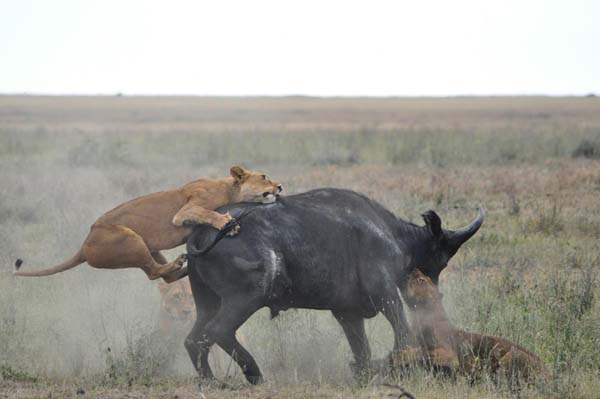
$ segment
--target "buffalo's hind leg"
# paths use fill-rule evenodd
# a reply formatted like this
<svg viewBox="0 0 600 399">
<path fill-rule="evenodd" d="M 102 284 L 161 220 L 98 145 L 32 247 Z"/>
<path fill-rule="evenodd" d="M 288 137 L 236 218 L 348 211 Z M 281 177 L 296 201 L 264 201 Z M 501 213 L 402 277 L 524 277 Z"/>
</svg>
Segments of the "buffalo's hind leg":
<svg viewBox="0 0 600 399">
<path fill-rule="evenodd" d="M 354 356 L 355 362 L 352 367 L 355 375 L 359 380 L 363 380 L 369 373 L 371 354 L 369 343 L 366 335 L 364 323 L 364 318 L 360 315 L 352 313 L 340 312 L 331 312 L 342 327 Z"/>
<path fill-rule="evenodd" d="M 192 286 L 197 287 L 194 292 L 197 316 L 196 321 L 191 331 L 185 339 L 184 344 L 192 362 L 201 379 L 215 379 L 208 361 L 210 346 L 207 347 L 202 343 L 205 338 L 204 333 L 207 323 L 215 316 L 219 309 L 220 305 L 220 299 L 216 293 L 201 281 L 194 281 Z"/>
<path fill-rule="evenodd" d="M 237 340 L 235 334 L 237 329 L 257 310 L 263 306 L 259 300 L 254 301 L 250 300 L 246 297 L 230 298 L 223 301 L 218 313 L 208 323 L 205 330 L 206 337 L 205 342 L 208 344 L 216 343 L 235 360 L 242 370 L 248 382 L 255 384 L 262 382 L 262 374 L 255 360 L 252 356 Z"/>
<path fill-rule="evenodd" d="M 225 333 L 217 340 L 217 344 L 233 358 L 243 371 L 246 379 L 252 384 L 257 384 L 262 382 L 262 375 L 258 366 L 255 360 L 249 352 L 240 344 L 235 335 L 235 331 Z"/>
</svg>

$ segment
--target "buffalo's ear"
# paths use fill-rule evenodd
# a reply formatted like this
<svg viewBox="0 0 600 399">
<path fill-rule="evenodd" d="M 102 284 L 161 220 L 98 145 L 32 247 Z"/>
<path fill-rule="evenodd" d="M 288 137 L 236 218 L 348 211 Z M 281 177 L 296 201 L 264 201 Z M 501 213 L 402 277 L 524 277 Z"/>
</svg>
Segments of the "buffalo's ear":
<svg viewBox="0 0 600 399">
<path fill-rule="evenodd" d="M 241 183 L 246 180 L 249 174 L 247 170 L 240 166 L 235 166 L 231 167 L 230 172 L 231 176 L 237 181 L 235 182 Z"/>
<path fill-rule="evenodd" d="M 441 219 L 433 210 L 429 210 L 421 215 L 426 225 L 432 234 L 435 238 L 439 238 L 443 236 L 443 231 L 441 225 Z"/>
</svg>

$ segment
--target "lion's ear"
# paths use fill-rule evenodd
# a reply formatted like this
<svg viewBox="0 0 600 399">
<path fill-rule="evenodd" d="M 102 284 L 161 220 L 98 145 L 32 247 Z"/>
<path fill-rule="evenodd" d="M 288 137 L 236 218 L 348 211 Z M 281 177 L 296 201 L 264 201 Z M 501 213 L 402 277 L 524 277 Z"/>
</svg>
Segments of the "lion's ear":
<svg viewBox="0 0 600 399">
<path fill-rule="evenodd" d="M 241 183 L 247 179 L 248 175 L 248 171 L 243 168 L 244 167 L 238 166 L 235 166 L 231 167 L 230 172 L 231 176 L 239 183 Z"/>
</svg>

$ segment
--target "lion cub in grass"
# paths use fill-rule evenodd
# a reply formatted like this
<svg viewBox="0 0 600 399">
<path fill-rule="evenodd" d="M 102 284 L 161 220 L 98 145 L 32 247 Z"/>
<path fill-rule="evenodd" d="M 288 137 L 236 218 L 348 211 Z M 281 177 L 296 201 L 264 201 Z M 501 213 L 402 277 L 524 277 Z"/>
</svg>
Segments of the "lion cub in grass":
<svg viewBox="0 0 600 399">
<path fill-rule="evenodd" d="M 505 378 L 531 381 L 537 376 L 547 374 L 539 357 L 526 349 L 503 338 L 466 332 L 453 327 L 449 321 L 442 303 L 442 296 L 435 284 L 418 269 L 410 274 L 401 295 L 411 309 L 413 332 L 417 347 L 410 347 L 393 357 L 394 366 L 404 367 L 416 364 L 452 373 L 461 373 L 473 378 L 485 371 Z"/>
<path fill-rule="evenodd" d="M 281 184 L 270 180 L 266 174 L 245 169 L 239 166 L 233 166 L 230 170 L 230 177 L 215 179 L 198 179 L 178 188 L 146 195 L 129 201 L 104 214 L 91 226 L 89 234 L 75 255 L 64 262 L 48 269 L 33 271 L 17 271 L 23 262 L 19 258 L 16 262 L 14 276 L 46 276 L 70 269 L 86 261 L 92 267 L 105 269 L 138 268 L 143 270 L 151 280 L 161 277 L 168 282 L 175 281 L 188 271 L 182 267 L 186 259 L 186 255 L 181 255 L 174 261 L 168 262 L 160 252 L 183 244 L 191 233 L 193 225 L 204 224 L 210 225 L 217 229 L 224 229 L 232 219 L 231 215 L 218 213 L 214 210 L 229 203 L 244 202 L 273 203 L 282 190 Z M 235 234 L 240 226 L 236 226 L 228 233 Z"/>
</svg>

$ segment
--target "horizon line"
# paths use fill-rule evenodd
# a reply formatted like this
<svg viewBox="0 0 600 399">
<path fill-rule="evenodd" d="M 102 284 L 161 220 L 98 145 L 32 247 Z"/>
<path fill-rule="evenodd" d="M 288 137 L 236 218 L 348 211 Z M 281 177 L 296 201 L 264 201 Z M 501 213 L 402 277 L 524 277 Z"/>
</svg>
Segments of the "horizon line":
<svg viewBox="0 0 600 399">
<path fill-rule="evenodd" d="M 526 93 L 496 94 L 492 93 L 484 94 L 399 94 L 380 95 L 360 94 L 336 94 L 326 95 L 304 94 L 203 94 L 181 93 L 168 94 L 162 93 L 144 94 L 115 91 L 111 93 L 56 93 L 34 92 L 0 92 L 0 96 L 4 97 L 15 96 L 48 97 L 187 97 L 210 98 L 324 98 L 371 98 L 375 99 L 408 98 L 503 98 L 530 97 L 545 97 L 554 98 L 577 97 L 598 97 L 597 92 L 592 91 L 577 94 L 571 93 L 552 94 L 542 93 Z"/>
</svg>

